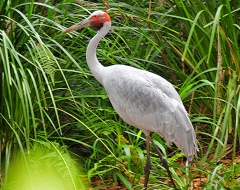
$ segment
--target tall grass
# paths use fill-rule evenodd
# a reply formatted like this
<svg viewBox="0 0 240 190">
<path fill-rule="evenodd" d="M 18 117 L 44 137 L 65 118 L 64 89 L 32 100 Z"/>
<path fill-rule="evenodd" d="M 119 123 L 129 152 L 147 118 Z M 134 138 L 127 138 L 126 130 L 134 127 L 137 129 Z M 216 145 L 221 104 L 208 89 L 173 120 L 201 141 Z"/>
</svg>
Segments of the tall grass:
<svg viewBox="0 0 240 190">
<path fill-rule="evenodd" d="M 1 178 L 7 177 L 13 153 L 20 149 L 22 154 L 31 152 L 33 145 L 35 139 L 46 140 L 63 134 L 63 117 L 66 117 L 58 110 L 61 106 L 60 101 L 65 102 L 66 98 L 62 97 L 65 93 L 70 99 L 75 100 L 70 86 L 74 84 L 71 80 L 67 81 L 65 72 L 71 74 L 73 69 L 65 71 L 64 69 L 68 69 L 69 65 L 64 62 L 64 58 L 58 56 L 59 51 L 65 51 L 67 57 L 67 53 L 55 39 L 59 34 L 52 35 L 54 31 L 61 31 L 61 25 L 54 18 L 54 14 L 61 12 L 51 5 L 31 2 L 20 1 L 16 4 L 13 2 L 3 1 L 0 7 L 2 6 L 0 39 L 1 41 L 1 62 L 0 66 L 1 74 L 1 96 L 0 100 L 1 104 L 0 112 L 1 140 L 1 171 L 3 171 Z M 75 68 L 79 68 L 75 61 Z M 48 17 L 44 17 L 47 11 Z"/>
<path fill-rule="evenodd" d="M 186 86 L 191 86 L 193 82 L 205 87 L 197 91 L 194 91 L 191 98 L 196 99 L 197 107 L 193 104 L 191 105 L 191 109 L 195 110 L 203 108 L 203 113 L 208 113 L 212 123 L 210 134 L 213 137 L 207 152 L 203 160 L 204 163 L 210 152 L 213 148 L 213 141 L 218 142 L 214 156 L 214 160 L 220 160 L 225 153 L 228 139 L 228 135 L 235 136 L 233 145 L 233 159 L 234 161 L 237 142 L 239 142 L 239 133 L 238 126 L 239 116 L 238 112 L 239 96 L 239 57 L 240 59 L 238 38 L 239 34 L 239 28 L 237 24 L 237 13 L 239 9 L 238 5 L 233 2 L 226 1 L 221 4 L 207 2 L 204 4 L 200 1 L 190 2 L 183 4 L 178 1 L 173 1 L 178 5 L 174 12 L 179 18 L 182 28 L 184 34 L 190 34 L 187 36 L 182 38 L 187 40 L 183 44 L 175 43 L 174 49 L 179 50 L 183 49 L 183 53 L 178 52 L 186 66 L 191 67 L 190 75 L 180 90 L 180 94 L 185 90 Z M 189 7 L 193 7 L 193 9 L 189 9 Z M 193 76 L 197 73 L 197 77 Z M 205 101 L 201 101 L 204 97 Z M 201 103 L 199 107 L 199 99 Z M 202 95 L 198 96 L 200 92 Z"/>
<path fill-rule="evenodd" d="M 98 52 L 98 59 L 105 65 L 124 64 L 148 70 L 162 76 L 174 84 L 178 91 L 189 113 L 195 128 L 201 149 L 199 156 L 196 160 L 197 170 L 196 174 L 190 175 L 190 183 L 186 185 L 184 178 L 185 168 L 176 163 L 181 161 L 184 156 L 176 147 L 166 148 L 164 140 L 154 133 L 153 136 L 158 146 L 168 158 L 175 181 L 181 190 L 187 188 L 197 176 L 205 177 L 209 179 L 204 183 L 202 188 L 224 188 L 229 187 L 228 181 L 239 175 L 239 167 L 235 164 L 235 160 L 240 141 L 239 118 L 240 105 L 239 80 L 239 28 L 238 15 L 240 8 L 238 4 L 232 1 L 214 2 L 196 0 L 192 1 L 166 0 L 162 4 L 158 1 L 139 1 L 125 2 L 109 1 L 104 4 L 100 3 L 65 1 L 59 3 L 41 2 L 17 1 L 4 1 L 0 2 L 1 12 L 0 18 L 1 52 L 0 70 L 1 72 L 0 111 L 1 158 L 2 184 L 4 176 L 9 170 L 12 156 L 15 150 L 20 150 L 24 153 L 32 150 L 35 141 L 56 141 L 62 145 L 67 145 L 68 149 L 84 166 L 89 180 L 100 179 L 106 179 L 113 180 L 117 185 L 119 181 L 128 189 L 137 188 L 142 189 L 143 168 L 145 161 L 145 140 L 142 132 L 133 127 L 126 124 L 121 120 L 113 109 L 102 86 L 93 78 L 86 64 L 85 57 L 86 46 L 95 33 L 90 28 L 67 34 L 61 33 L 65 28 L 85 18 L 94 10 L 109 7 L 108 11 L 112 19 L 112 29 L 105 39 L 100 42 Z M 156 155 L 152 152 L 153 171 L 150 177 L 149 189 L 169 189 L 167 174 L 162 168 Z M 226 156 L 232 160 L 227 166 L 223 164 L 216 166 Z M 235 180 L 231 187 L 236 189 L 239 185 L 239 181 Z"/>
</svg>

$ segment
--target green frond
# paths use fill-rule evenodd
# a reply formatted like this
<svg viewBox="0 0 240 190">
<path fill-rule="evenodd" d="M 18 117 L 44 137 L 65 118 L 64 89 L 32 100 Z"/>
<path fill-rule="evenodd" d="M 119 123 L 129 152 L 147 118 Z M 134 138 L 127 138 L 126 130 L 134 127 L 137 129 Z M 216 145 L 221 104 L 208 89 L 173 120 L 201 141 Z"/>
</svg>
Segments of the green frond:
<svg viewBox="0 0 240 190">
<path fill-rule="evenodd" d="M 54 87 L 54 81 L 55 83 L 54 76 L 56 71 L 57 65 L 56 63 L 57 61 L 53 54 L 48 48 L 43 45 L 41 45 L 39 44 L 35 50 L 35 54 L 36 60 L 41 65 L 44 70 L 49 76 Z"/>
</svg>

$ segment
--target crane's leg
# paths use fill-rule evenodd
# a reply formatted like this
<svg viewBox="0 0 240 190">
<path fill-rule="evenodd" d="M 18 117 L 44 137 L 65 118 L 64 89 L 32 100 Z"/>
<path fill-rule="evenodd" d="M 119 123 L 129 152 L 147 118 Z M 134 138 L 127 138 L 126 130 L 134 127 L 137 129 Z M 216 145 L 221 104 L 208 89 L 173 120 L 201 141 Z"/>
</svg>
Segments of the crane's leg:
<svg viewBox="0 0 240 190">
<path fill-rule="evenodd" d="M 174 187 L 176 190 L 176 186 L 172 177 L 171 173 L 169 169 L 168 163 L 166 159 L 159 150 L 155 143 L 153 141 L 151 137 L 150 136 L 148 137 L 152 144 L 155 150 L 159 156 L 160 159 L 163 167 L 165 168 L 167 172 Z"/>
<path fill-rule="evenodd" d="M 146 137 L 146 143 L 147 157 L 146 164 L 144 168 L 145 172 L 145 176 L 144 187 L 145 190 L 147 189 L 148 181 L 151 168 L 150 153 L 150 146 L 149 141 L 151 138 L 148 134 Z"/>
</svg>

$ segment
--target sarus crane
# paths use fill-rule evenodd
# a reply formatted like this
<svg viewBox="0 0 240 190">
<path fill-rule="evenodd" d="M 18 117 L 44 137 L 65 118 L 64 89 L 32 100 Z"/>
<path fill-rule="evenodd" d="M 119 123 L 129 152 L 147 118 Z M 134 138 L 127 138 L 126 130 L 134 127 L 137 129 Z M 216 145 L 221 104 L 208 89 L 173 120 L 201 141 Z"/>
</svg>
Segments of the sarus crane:
<svg viewBox="0 0 240 190">
<path fill-rule="evenodd" d="M 125 122 L 142 130 L 146 137 L 146 147 L 147 155 L 146 164 L 144 168 L 145 174 L 144 188 L 147 189 L 148 181 L 151 167 L 150 156 L 150 141 L 159 157 L 163 166 L 166 170 L 174 187 L 176 187 L 173 179 L 166 159 L 159 150 L 150 136 L 150 132 L 155 132 L 166 140 L 167 145 L 174 143 L 185 155 L 190 166 L 192 162 L 195 154 L 197 156 L 198 147 L 196 139 L 196 135 L 194 129 L 182 102 L 177 92 L 170 82 L 158 75 L 147 71 L 124 65 L 119 65 L 103 66 L 98 60 L 96 54 L 97 47 L 100 41 L 109 31 L 111 27 L 111 20 L 109 15 L 103 11 L 99 10 L 94 12 L 87 18 L 79 23 L 72 26 L 64 30 L 63 33 L 67 33 L 73 31 L 89 26 L 94 30 L 98 32 L 90 41 L 87 47 L 86 56 L 87 64 L 95 78 L 100 82 L 105 89 L 112 105 L 118 114 Z"/>
</svg>

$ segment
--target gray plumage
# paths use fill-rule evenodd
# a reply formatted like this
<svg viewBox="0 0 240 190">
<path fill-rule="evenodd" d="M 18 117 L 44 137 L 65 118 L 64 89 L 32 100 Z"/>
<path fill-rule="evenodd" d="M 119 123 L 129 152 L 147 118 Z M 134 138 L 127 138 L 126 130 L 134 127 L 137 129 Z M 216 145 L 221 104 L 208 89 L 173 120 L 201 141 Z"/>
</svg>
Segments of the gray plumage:
<svg viewBox="0 0 240 190">
<path fill-rule="evenodd" d="M 114 65 L 106 68 L 105 74 L 102 82 L 111 102 L 113 107 L 125 122 L 142 130 L 147 136 L 151 131 L 157 133 L 166 140 L 168 146 L 172 143 L 176 144 L 186 156 L 191 163 L 194 155 L 196 155 L 197 145 L 195 133 L 187 113 L 177 92 L 171 84 L 163 78 L 155 74 L 142 70 L 122 65 Z"/>
</svg>

